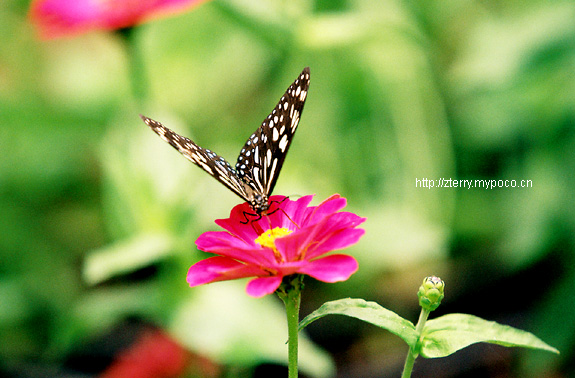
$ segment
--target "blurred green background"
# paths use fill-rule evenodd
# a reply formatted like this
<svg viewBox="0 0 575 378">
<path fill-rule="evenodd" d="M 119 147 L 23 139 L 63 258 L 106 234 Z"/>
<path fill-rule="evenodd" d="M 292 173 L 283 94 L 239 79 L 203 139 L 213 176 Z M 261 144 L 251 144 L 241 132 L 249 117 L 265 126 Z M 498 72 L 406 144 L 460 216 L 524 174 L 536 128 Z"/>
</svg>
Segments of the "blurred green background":
<svg viewBox="0 0 575 378">
<path fill-rule="evenodd" d="M 387 1 L 351 0 L 280 1 L 214 0 L 175 16 L 144 24 L 134 30 L 129 40 L 114 32 L 95 32 L 66 39 L 39 41 L 27 17 L 29 1 L 3 0 L 0 7 L 0 376 L 96 376 L 102 369 L 90 365 L 101 351 L 93 340 L 114 340 L 125 319 L 137 319 L 164 329 L 187 350 L 217 366 L 216 372 L 190 367 L 182 377 L 238 377 L 283 376 L 287 337 L 281 305 L 277 298 L 250 299 L 244 292 L 245 280 L 189 289 L 184 278 L 190 265 L 208 255 L 195 249 L 194 241 L 202 232 L 218 229 L 212 220 L 226 217 L 238 198 L 167 145 L 141 122 L 138 113 L 152 117 L 234 162 L 239 150 L 305 65 L 311 68 L 311 85 L 303 117 L 274 193 L 293 196 L 316 193 L 315 204 L 336 192 L 348 198 L 348 210 L 367 217 L 365 238 L 348 251 L 359 260 L 360 270 L 346 283 L 326 284 L 307 279 L 302 304 L 303 317 L 327 300 L 354 296 L 373 300 L 415 322 L 419 311 L 415 294 L 424 276 L 435 274 L 446 280 L 446 298 L 433 317 L 449 312 L 465 312 L 528 330 L 561 351 L 561 356 L 480 344 L 440 360 L 418 360 L 413 377 L 575 377 L 575 73 L 575 3 L 571 1 Z M 310 377 L 398 377 L 408 348 L 388 333 L 346 318 L 332 317 L 311 324 L 300 349 L 301 372 Z M 444 178 L 532 180 L 533 188 L 417 188 L 415 180 Z M 145 90 L 136 97 L 131 87 L 131 58 L 136 51 L 143 59 L 140 83 Z"/>
</svg>

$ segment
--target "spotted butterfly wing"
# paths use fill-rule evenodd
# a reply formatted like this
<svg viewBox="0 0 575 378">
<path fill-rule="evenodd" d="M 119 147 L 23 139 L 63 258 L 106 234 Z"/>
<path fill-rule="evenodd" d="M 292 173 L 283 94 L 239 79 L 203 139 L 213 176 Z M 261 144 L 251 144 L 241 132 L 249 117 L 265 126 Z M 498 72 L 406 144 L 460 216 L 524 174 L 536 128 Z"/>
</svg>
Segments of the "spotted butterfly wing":
<svg viewBox="0 0 575 378">
<path fill-rule="evenodd" d="M 144 122 L 164 140 L 174 147 L 189 160 L 204 170 L 235 193 L 246 201 L 250 201 L 252 189 L 240 178 L 230 164 L 222 157 L 207 149 L 202 148 L 189 139 L 174 132 L 159 122 L 144 116 L 140 115 Z"/>
<path fill-rule="evenodd" d="M 294 134 L 297 128 L 307 95 L 310 79 L 309 68 L 305 68 L 296 80 L 292 83 L 273 110 L 262 123 L 260 127 L 252 135 L 241 150 L 235 167 L 239 177 L 249 184 L 255 191 L 269 196 L 273 190 Z"/>
<path fill-rule="evenodd" d="M 251 208 L 259 214 L 266 211 L 269 207 L 268 200 L 272 192 L 298 124 L 305 102 L 310 81 L 310 72 L 307 66 L 294 82 L 289 87 L 276 106 L 255 132 L 249 138 L 240 152 L 235 169 L 222 157 L 207 149 L 201 147 L 189 139 L 178 134 L 156 121 L 141 115 L 144 122 L 163 139 L 175 148 L 192 162 L 204 170 L 250 204 Z"/>
</svg>

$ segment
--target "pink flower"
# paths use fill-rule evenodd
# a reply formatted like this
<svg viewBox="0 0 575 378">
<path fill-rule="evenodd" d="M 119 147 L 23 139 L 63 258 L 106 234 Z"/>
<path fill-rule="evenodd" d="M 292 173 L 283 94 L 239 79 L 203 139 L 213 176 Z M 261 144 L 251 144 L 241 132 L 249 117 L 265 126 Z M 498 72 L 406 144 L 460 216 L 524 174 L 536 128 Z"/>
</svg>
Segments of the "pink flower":
<svg viewBox="0 0 575 378">
<path fill-rule="evenodd" d="M 47 39 L 76 35 L 93 30 L 113 30 L 136 25 L 157 18 L 171 14 L 177 13 L 206 0 L 33 0 L 29 16 L 32 22 L 37 28 L 41 37 Z"/>
<path fill-rule="evenodd" d="M 261 297 L 274 292 L 280 285 L 283 277 L 294 274 L 305 274 L 324 282 L 346 281 L 358 268 L 357 261 L 351 256 L 340 254 L 325 255 L 329 252 L 347 247 L 357 242 L 365 231 L 356 227 L 367 219 L 348 212 L 337 212 L 346 206 L 346 199 L 336 194 L 330 197 L 318 206 L 307 207 L 313 196 L 305 196 L 295 201 L 282 196 L 272 196 L 269 201 L 272 205 L 267 216 L 262 216 L 258 221 L 248 215 L 250 221 L 246 223 L 246 214 L 254 213 L 247 203 L 236 206 L 231 211 L 230 218 L 215 220 L 217 224 L 227 231 L 204 232 L 196 241 L 198 249 L 219 255 L 201 261 L 193 265 L 188 272 L 187 281 L 191 287 L 213 282 L 249 277 L 257 277 L 249 282 L 246 289 L 248 294 L 254 297 Z"/>
</svg>

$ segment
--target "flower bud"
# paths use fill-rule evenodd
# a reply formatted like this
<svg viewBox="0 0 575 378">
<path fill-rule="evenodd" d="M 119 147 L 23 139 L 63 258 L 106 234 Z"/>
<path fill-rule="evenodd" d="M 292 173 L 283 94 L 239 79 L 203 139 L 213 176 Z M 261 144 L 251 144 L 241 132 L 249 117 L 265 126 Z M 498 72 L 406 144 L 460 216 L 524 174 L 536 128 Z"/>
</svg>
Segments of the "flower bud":
<svg viewBox="0 0 575 378">
<path fill-rule="evenodd" d="M 440 304 L 442 299 L 444 298 L 444 290 L 445 284 L 443 280 L 438 277 L 434 276 L 424 278 L 423 282 L 418 291 L 419 304 L 424 310 L 431 311 L 435 310 Z"/>
</svg>

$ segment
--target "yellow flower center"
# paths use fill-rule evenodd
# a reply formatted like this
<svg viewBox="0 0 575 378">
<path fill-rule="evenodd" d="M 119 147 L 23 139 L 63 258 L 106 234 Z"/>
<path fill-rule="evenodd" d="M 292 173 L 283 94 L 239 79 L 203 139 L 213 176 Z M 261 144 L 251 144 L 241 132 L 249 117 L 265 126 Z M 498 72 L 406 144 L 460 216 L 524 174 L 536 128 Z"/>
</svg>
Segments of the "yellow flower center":
<svg viewBox="0 0 575 378">
<path fill-rule="evenodd" d="M 270 229 L 258 236 L 254 241 L 264 247 L 271 248 L 274 252 L 275 257 L 281 260 L 281 256 L 278 251 L 275 245 L 275 239 L 280 238 L 284 236 L 289 235 L 292 231 L 285 228 L 275 227 L 277 228 Z"/>
</svg>

